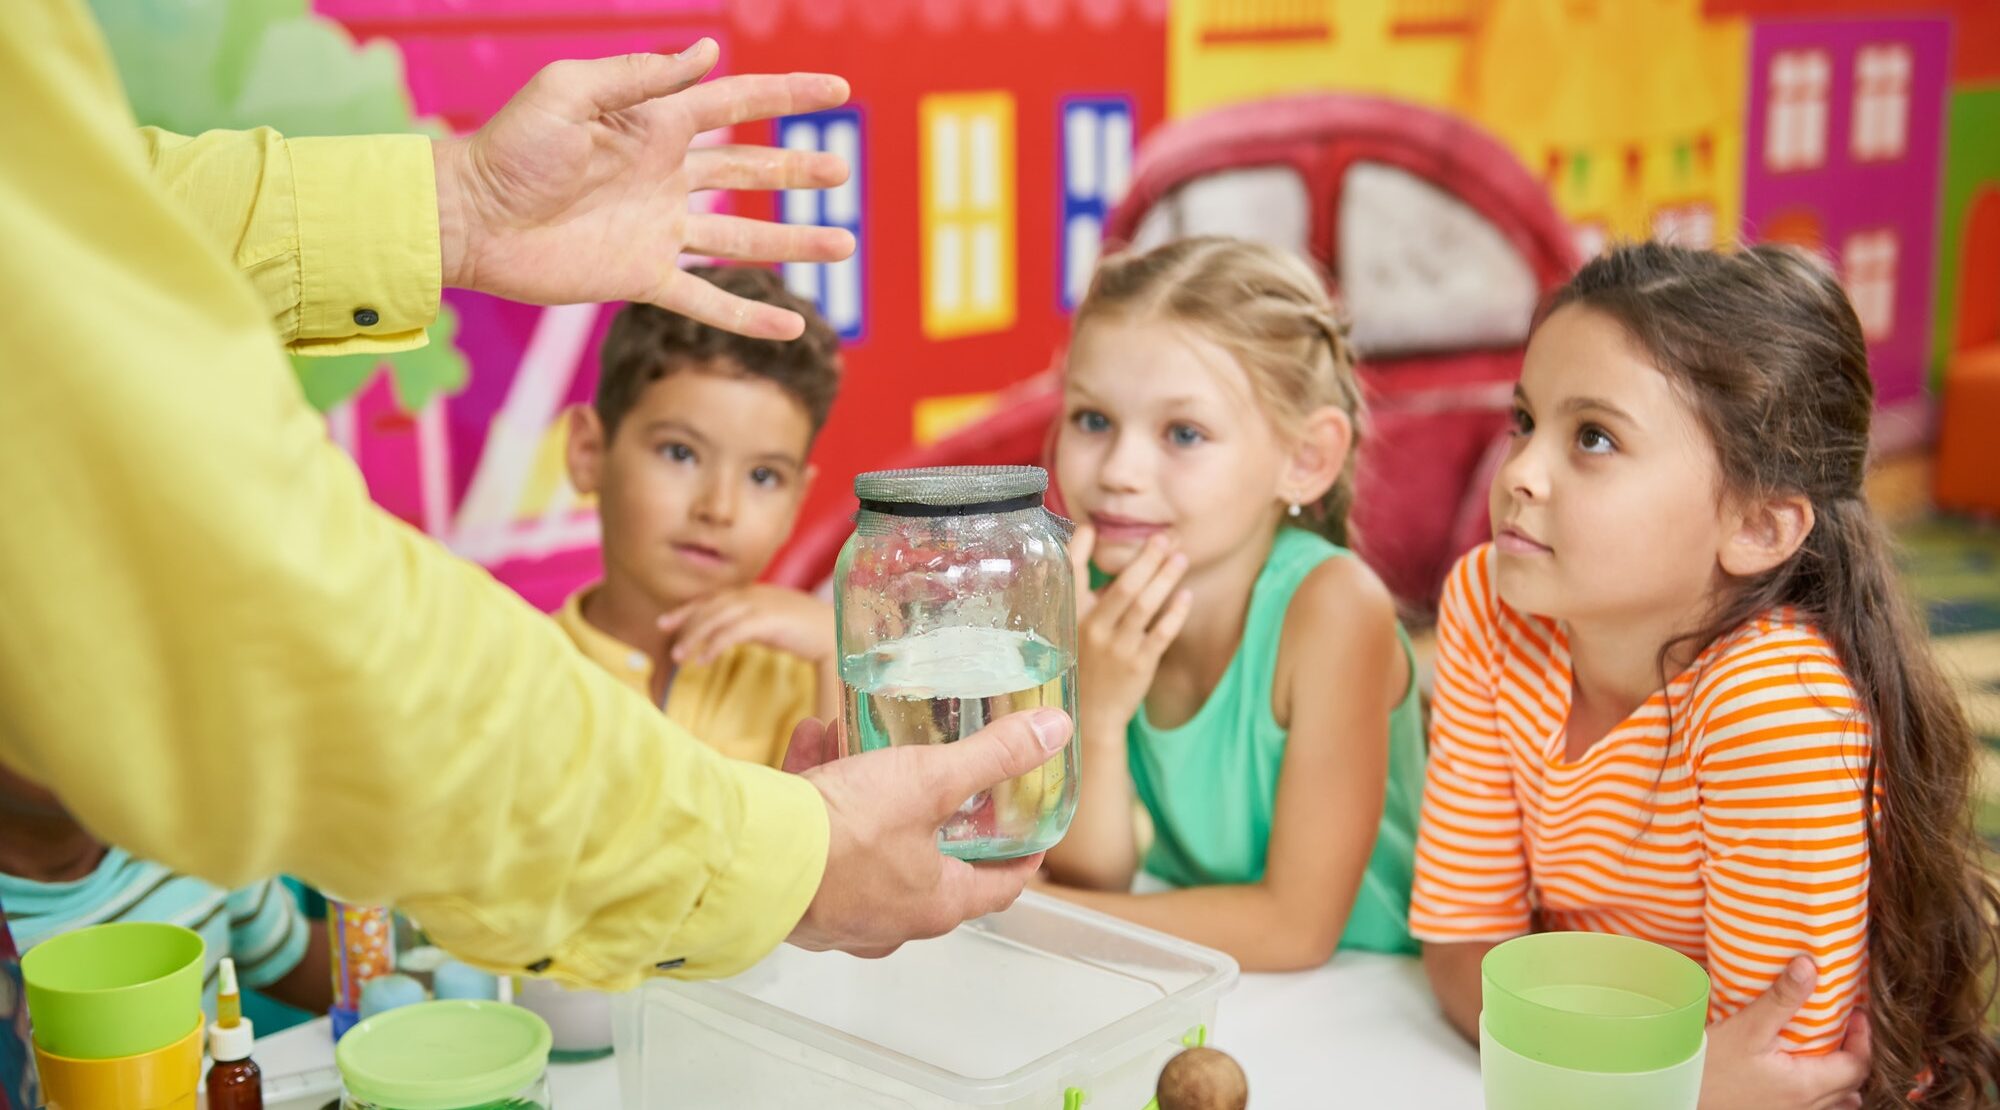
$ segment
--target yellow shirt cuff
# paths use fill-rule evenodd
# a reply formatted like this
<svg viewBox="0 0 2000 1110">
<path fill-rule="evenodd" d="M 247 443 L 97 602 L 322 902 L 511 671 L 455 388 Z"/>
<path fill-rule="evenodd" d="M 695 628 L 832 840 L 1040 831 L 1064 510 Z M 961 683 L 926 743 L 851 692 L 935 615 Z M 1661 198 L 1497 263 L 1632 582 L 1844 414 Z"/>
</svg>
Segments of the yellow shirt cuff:
<svg viewBox="0 0 2000 1110">
<path fill-rule="evenodd" d="M 423 346 L 426 328 L 436 317 L 441 289 L 441 263 L 434 167 L 429 138 L 419 135 L 288 138 L 296 197 L 301 285 L 299 327 L 292 351 L 305 355 L 385 353 Z"/>
<path fill-rule="evenodd" d="M 824 798 L 807 779 L 763 766 L 738 762 L 730 764 L 740 778 L 744 806 L 731 861 L 713 880 L 673 938 L 674 950 L 659 970 L 674 978 L 707 979 L 733 975 L 755 964 L 791 934 L 817 892 L 825 869 L 831 833 Z M 761 907 L 756 919 L 744 920 L 740 907 Z"/>
<path fill-rule="evenodd" d="M 522 929 L 509 920 L 518 905 L 484 905 L 461 896 L 409 898 L 401 905 L 446 949 L 464 961 L 499 974 L 538 974 L 579 987 L 618 992 L 634 988 L 652 971 L 688 980 L 731 976 L 755 964 L 790 935 L 817 891 L 824 872 L 831 830 L 821 794 L 804 778 L 752 764 L 717 759 L 734 781 L 736 812 L 721 822 L 718 836 L 633 852 L 657 873 L 656 897 L 633 897 L 594 913 L 537 961 L 518 943 Z M 675 848 L 695 854 L 726 845 L 729 853 L 689 904 L 676 882 Z"/>
</svg>

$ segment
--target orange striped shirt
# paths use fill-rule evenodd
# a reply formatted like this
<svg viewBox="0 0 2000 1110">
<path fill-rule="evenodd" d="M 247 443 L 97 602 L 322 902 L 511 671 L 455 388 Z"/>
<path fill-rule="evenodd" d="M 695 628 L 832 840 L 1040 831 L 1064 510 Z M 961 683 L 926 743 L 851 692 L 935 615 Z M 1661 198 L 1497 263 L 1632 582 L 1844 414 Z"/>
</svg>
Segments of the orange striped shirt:
<svg viewBox="0 0 2000 1110">
<path fill-rule="evenodd" d="M 1566 635 L 1555 621 L 1514 611 L 1496 597 L 1490 544 L 1467 555 L 1452 571 L 1441 604 L 1431 743 L 1410 918 L 1414 935 L 1426 942 L 1498 941 L 1539 929 L 1614 932 L 1666 944 L 1705 964 L 1713 981 L 1709 1021 L 1727 1017 L 1768 988 L 1792 956 L 1807 953 L 1820 969 L 1816 993 L 1783 1034 L 1794 1052 L 1823 1052 L 1838 1046 L 1865 980 L 1869 864 L 1865 833 L 1869 727 L 1833 649 L 1814 627 L 1777 611 L 1723 638 L 1574 763 L 1563 754 L 1572 687 Z"/>
</svg>

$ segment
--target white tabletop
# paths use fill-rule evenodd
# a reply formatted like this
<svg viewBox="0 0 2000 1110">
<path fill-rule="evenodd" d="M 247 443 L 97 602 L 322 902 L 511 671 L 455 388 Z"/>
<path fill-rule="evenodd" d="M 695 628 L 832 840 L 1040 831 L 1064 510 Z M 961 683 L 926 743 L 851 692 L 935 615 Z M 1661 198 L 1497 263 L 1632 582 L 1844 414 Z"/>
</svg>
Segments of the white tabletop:
<svg viewBox="0 0 2000 1110">
<path fill-rule="evenodd" d="M 1222 999 L 1210 1044 L 1234 1056 L 1247 1072 L 1255 1110 L 1331 1107 L 1394 1107 L 1412 1110 L 1472 1110 L 1483 1105 L 1477 1051 L 1448 1026 L 1437 1008 L 1417 959 L 1360 953 L 1340 953 L 1328 965 L 1304 973 L 1243 975 L 1235 990 Z"/>
<path fill-rule="evenodd" d="M 1284 975 L 1246 975 L 1221 1002 L 1209 1043 L 1233 1055 L 1246 1070 L 1256 1110 L 1342 1106 L 1451 1110 L 1481 1106 L 1477 1055 L 1440 1018 L 1418 962 L 1413 959 L 1343 952 L 1321 969 Z M 337 1081 L 331 1073 L 332 1047 L 324 1019 L 259 1041 L 256 1058 L 265 1073 L 270 1110 L 318 1110 L 336 1095 Z M 620 1110 L 616 1067 L 610 1059 L 550 1067 L 551 1094 L 558 1110 Z M 305 1085 L 291 1084 L 316 1073 L 322 1078 Z"/>
</svg>

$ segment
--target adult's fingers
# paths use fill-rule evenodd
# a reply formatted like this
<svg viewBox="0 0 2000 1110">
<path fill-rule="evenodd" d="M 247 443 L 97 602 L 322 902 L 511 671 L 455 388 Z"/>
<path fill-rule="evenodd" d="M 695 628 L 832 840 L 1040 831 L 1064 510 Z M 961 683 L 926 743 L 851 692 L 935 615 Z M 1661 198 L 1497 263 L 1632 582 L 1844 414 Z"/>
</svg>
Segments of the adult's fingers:
<svg viewBox="0 0 2000 1110">
<path fill-rule="evenodd" d="M 846 181 L 851 171 L 843 158 L 836 154 L 816 151 L 799 151 L 752 145 L 724 145 L 690 149 L 685 162 L 690 191 L 719 189 L 742 190 L 805 189 L 831 188 Z"/>
<path fill-rule="evenodd" d="M 781 75 L 753 74 L 725 77 L 688 89 L 678 103 L 698 132 L 764 119 L 808 113 L 842 105 L 850 96 L 846 80 L 828 74 L 798 73 Z"/>
<path fill-rule="evenodd" d="M 678 54 L 635 53 L 592 59 L 572 59 L 553 62 L 538 72 L 524 91 L 535 97 L 540 104 L 574 122 L 583 122 L 691 88 L 712 70 L 720 55 L 713 40 L 705 38 Z"/>
<path fill-rule="evenodd" d="M 1073 724 L 1062 710 L 1045 708 L 1011 714 L 952 744 L 909 747 L 910 756 L 930 764 L 917 781 L 924 784 L 930 813 L 940 826 L 969 798 L 1000 783 L 1040 767 L 1061 751 L 1072 735 Z"/>
<path fill-rule="evenodd" d="M 945 932 L 962 922 L 1006 909 L 1014 903 L 1041 865 L 1042 854 L 1010 860 L 973 864 L 947 858 L 940 886 L 949 914 L 949 919 L 938 932 Z"/>
<path fill-rule="evenodd" d="M 686 224 L 685 249 L 692 253 L 743 261 L 771 262 L 780 261 L 831 262 L 846 258 L 854 252 L 854 237 L 845 229 L 803 225 L 790 225 L 742 217 L 716 214 L 698 214 L 689 217 Z"/>
<path fill-rule="evenodd" d="M 752 300 L 726 292 L 706 280 L 683 271 L 669 261 L 671 269 L 658 290 L 652 295 L 641 299 L 665 309 L 731 332 L 753 338 L 789 340 L 798 338 L 804 332 L 804 320 L 798 313 L 770 304 Z"/>
</svg>

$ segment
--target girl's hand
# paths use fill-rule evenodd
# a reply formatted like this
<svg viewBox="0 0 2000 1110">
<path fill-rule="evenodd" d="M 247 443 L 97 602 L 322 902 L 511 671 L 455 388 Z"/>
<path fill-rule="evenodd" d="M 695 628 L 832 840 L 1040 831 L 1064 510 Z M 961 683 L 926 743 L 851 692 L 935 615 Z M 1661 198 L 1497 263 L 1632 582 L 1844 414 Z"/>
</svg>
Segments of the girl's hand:
<svg viewBox="0 0 2000 1110">
<path fill-rule="evenodd" d="M 1817 974 L 1810 959 L 1798 955 L 1769 990 L 1735 1014 L 1709 1027 L 1699 1110 L 1830 1110 L 1862 1107 L 1860 1091 L 1870 1072 L 1870 1038 L 1866 1016 L 1858 1010 L 1852 1016 L 1842 1048 L 1824 1056 L 1793 1055 L 1784 1049 L 1780 1033 L 1811 997 Z"/>
<path fill-rule="evenodd" d="M 1173 550 L 1175 544 L 1162 534 L 1150 538 L 1134 561 L 1100 594 L 1089 590 L 1089 559 L 1094 546 L 1094 530 L 1087 525 L 1079 529 L 1069 548 L 1077 579 L 1082 715 L 1089 720 L 1114 721 L 1121 727 L 1107 732 L 1122 739 L 1122 725 L 1137 712 L 1149 689 L 1163 653 L 1183 628 L 1192 606 L 1192 592 L 1177 588 L 1187 569 L 1187 557 Z"/>
</svg>

